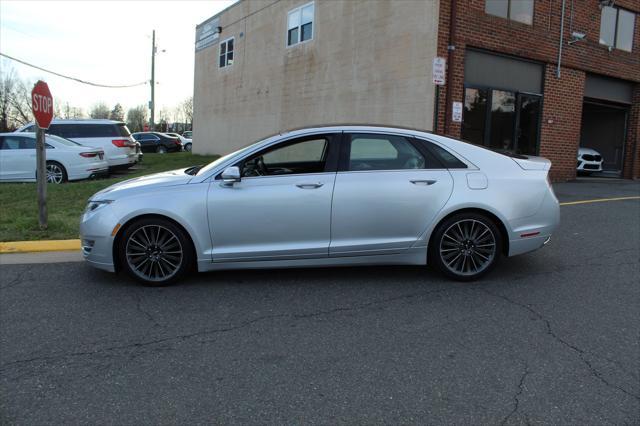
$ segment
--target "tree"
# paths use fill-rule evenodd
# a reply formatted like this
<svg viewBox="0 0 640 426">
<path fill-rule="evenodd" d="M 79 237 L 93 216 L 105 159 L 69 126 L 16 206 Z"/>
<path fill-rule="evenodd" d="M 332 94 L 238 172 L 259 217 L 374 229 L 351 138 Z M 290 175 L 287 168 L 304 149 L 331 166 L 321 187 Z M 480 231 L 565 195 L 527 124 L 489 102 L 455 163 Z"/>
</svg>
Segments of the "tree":
<svg viewBox="0 0 640 426">
<path fill-rule="evenodd" d="M 110 114 L 110 111 L 108 106 L 103 102 L 99 102 L 93 106 L 90 113 L 90 117 L 96 119 L 108 119 Z"/>
<path fill-rule="evenodd" d="M 126 121 L 127 123 L 127 127 L 133 132 L 139 132 L 144 130 L 144 126 L 147 121 L 147 107 L 144 105 L 139 105 L 139 106 L 129 109 L 127 113 L 127 117 Z"/>
<path fill-rule="evenodd" d="M 0 132 L 5 132 L 13 130 L 13 126 L 10 125 L 11 103 L 11 98 L 12 98 L 16 80 L 15 75 L 12 69 L 8 73 L 0 78 Z"/>
<path fill-rule="evenodd" d="M 188 125 L 190 130 L 192 129 L 193 119 L 193 98 L 194 97 L 190 96 L 183 101 L 180 106 L 181 111 L 183 115 L 185 121 Z"/>
<path fill-rule="evenodd" d="M 117 103 L 112 110 L 109 115 L 109 119 L 117 121 L 124 121 L 124 112 L 123 108 L 120 103 Z"/>
</svg>

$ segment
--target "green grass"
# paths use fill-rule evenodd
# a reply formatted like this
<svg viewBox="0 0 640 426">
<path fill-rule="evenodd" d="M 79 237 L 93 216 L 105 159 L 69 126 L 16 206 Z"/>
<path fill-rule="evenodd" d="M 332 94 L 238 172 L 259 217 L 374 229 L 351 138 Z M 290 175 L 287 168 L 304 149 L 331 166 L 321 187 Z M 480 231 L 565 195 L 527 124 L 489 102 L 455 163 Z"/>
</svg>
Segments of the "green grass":
<svg viewBox="0 0 640 426">
<path fill-rule="evenodd" d="M 90 196 L 102 189 L 120 181 L 148 174 L 187 167 L 192 165 L 205 164 L 215 160 L 219 156 L 208 156 L 194 155 L 188 152 L 164 154 L 145 154 L 143 163 L 128 171 L 113 175 L 109 178 L 71 182 L 59 185 L 47 184 L 48 230 L 40 230 L 38 223 L 38 215 L 36 183 L 0 183 L 0 241 L 13 241 L 55 239 L 67 239 L 78 238 L 78 230 L 80 217 Z"/>
</svg>

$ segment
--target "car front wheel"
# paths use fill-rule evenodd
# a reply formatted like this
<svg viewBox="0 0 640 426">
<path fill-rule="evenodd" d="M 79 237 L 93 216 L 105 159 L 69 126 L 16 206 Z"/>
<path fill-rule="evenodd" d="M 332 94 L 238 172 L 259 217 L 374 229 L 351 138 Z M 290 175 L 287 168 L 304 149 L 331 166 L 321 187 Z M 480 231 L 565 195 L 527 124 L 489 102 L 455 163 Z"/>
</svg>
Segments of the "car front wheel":
<svg viewBox="0 0 640 426">
<path fill-rule="evenodd" d="M 187 143 L 184 147 L 185 151 L 190 152 L 191 152 L 192 148 L 192 144 L 191 143 Z"/>
<path fill-rule="evenodd" d="M 491 270 L 495 265 L 502 251 L 502 241 L 500 231 L 493 221 L 484 215 L 475 213 L 461 213 L 452 216 L 440 224 L 434 232 L 429 249 L 429 262 L 433 264 L 445 275 L 458 281 L 469 281 L 477 279 Z"/>
<path fill-rule="evenodd" d="M 177 280 L 189 272 L 194 258 L 191 242 L 185 232 L 179 227 L 170 221 L 160 218 L 144 218 L 136 221 L 127 227 L 119 241 L 118 247 L 120 263 L 129 275 L 146 285 L 155 286 L 167 285 Z"/>
</svg>

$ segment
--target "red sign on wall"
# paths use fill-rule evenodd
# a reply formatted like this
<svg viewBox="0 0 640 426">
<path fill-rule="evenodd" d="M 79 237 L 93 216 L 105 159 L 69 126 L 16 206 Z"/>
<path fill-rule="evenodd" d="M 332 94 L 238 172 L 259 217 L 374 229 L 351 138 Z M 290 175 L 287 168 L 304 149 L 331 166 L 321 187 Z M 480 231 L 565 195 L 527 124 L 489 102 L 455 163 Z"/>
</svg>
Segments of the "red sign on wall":
<svg viewBox="0 0 640 426">
<path fill-rule="evenodd" d="M 32 91 L 32 111 L 36 122 L 39 128 L 47 130 L 53 118 L 53 99 L 47 83 L 43 81 L 38 81 L 35 85 Z"/>
</svg>

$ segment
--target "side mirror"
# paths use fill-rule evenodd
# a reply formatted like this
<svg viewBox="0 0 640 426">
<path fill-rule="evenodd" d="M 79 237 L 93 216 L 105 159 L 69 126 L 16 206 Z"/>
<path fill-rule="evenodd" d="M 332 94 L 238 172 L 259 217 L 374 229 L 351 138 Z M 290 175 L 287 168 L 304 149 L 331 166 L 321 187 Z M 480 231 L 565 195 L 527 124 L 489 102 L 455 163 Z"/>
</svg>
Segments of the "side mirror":
<svg viewBox="0 0 640 426">
<path fill-rule="evenodd" d="M 239 168 L 236 166 L 232 166 L 226 168 L 223 172 L 221 177 L 225 186 L 231 186 L 235 183 L 241 181 L 241 176 Z"/>
</svg>

